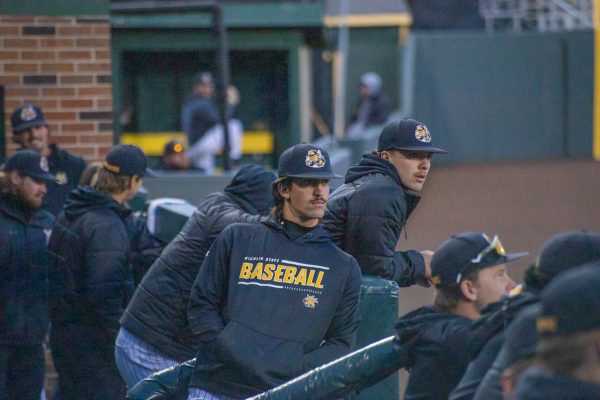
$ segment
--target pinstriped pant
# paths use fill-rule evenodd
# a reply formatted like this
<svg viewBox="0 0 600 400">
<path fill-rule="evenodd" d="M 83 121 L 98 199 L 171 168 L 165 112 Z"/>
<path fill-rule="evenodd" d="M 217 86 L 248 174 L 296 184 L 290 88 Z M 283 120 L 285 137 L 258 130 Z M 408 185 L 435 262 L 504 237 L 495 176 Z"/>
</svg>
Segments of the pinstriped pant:
<svg viewBox="0 0 600 400">
<path fill-rule="evenodd" d="M 178 364 L 179 362 L 165 357 L 160 354 L 157 349 L 125 329 L 121 327 L 118 334 L 115 345 L 115 360 L 120 374 L 126 383 L 129 389 L 148 376 L 154 373 Z"/>
<path fill-rule="evenodd" d="M 211 393 L 205 391 L 199 388 L 190 387 L 188 390 L 188 400 L 237 400 L 228 396 L 220 395 L 215 395 Z"/>
</svg>

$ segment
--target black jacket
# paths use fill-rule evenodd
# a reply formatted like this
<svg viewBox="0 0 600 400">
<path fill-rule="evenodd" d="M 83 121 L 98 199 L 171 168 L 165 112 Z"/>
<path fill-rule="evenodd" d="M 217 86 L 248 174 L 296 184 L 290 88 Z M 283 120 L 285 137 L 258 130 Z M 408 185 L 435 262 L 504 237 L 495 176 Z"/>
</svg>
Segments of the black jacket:
<svg viewBox="0 0 600 400">
<path fill-rule="evenodd" d="M 321 226 L 298 236 L 291 236 L 286 223 L 279 224 L 270 219 L 260 224 L 234 224 L 223 231 L 210 249 L 192 289 L 188 311 L 188 319 L 193 332 L 198 335 L 201 341 L 190 387 L 198 387 L 213 393 L 239 398 L 246 398 L 276 386 L 311 369 L 349 353 L 353 348 L 360 319 L 358 304 L 361 281 L 360 269 L 354 259 L 334 246 Z"/>
<path fill-rule="evenodd" d="M 449 397 L 450 400 L 471 400 L 479 390 L 485 375 L 491 368 L 504 342 L 504 333 L 506 328 L 523 309 L 539 301 L 539 294 L 533 290 L 525 290 L 520 294 L 513 297 L 505 297 L 499 301 L 491 304 L 484 309 L 481 317 L 473 324 L 472 335 L 477 334 L 479 338 L 478 342 L 483 347 L 470 349 L 472 359 L 464 375 Z M 497 390 L 491 392 L 498 394 Z M 486 385 L 492 383 L 487 381 Z"/>
<path fill-rule="evenodd" d="M 54 256 L 49 268 L 51 321 L 54 325 L 79 326 L 98 331 L 114 343 L 119 325 L 118 321 L 133 292 L 133 286 L 128 257 L 130 246 L 130 240 L 123 221 L 131 212 L 111 198 L 89 187 L 81 187 L 71 192 L 63 211 L 57 220 L 50 241 L 49 247 Z"/>
<path fill-rule="evenodd" d="M 49 171 L 57 178 L 57 182 L 47 182 L 47 193 L 44 197 L 43 202 L 43 207 L 55 216 L 59 215 L 70 192 L 78 186 L 81 175 L 86 166 L 84 159 L 62 149 L 54 143 L 50 145 L 51 152 L 48 158 L 48 163 Z"/>
<path fill-rule="evenodd" d="M 569 376 L 549 373 L 536 368 L 531 368 L 523 373 L 518 382 L 515 394 L 511 399 L 518 400 L 593 400 L 600 399 L 600 385 L 596 385 L 577 380 Z"/>
<path fill-rule="evenodd" d="M 362 107 L 369 107 L 369 111 L 365 123 L 365 127 L 382 124 L 387 121 L 388 118 L 391 113 L 391 104 L 389 98 L 384 93 L 379 93 L 379 94 L 365 98 L 361 97 L 352 109 L 351 123 L 355 122 L 359 117 Z"/>
<path fill-rule="evenodd" d="M 414 284 L 425 275 L 424 259 L 418 251 L 397 252 L 395 248 L 407 220 L 421 198 L 406 191 L 394 166 L 390 163 L 374 155 L 365 154 L 359 164 L 350 168 L 345 178 L 345 184 L 341 186 L 330 196 L 323 221 L 323 225 L 330 234 L 333 242 L 343 250 L 355 257 L 361 267 L 363 274 L 380 276 L 398 282 L 399 286 L 406 287 Z"/>
<path fill-rule="evenodd" d="M 403 364 L 410 374 L 409 381 L 404 396 L 405 400 L 446 400 L 454 387 L 459 381 L 467 367 L 469 358 L 469 352 L 472 345 L 469 332 L 472 323 L 469 319 L 439 310 L 432 306 L 426 306 L 409 313 L 399 319 L 396 325 L 396 337 L 398 354 Z"/>
<path fill-rule="evenodd" d="M 238 222 L 257 222 L 264 218 L 260 214 L 266 215 L 273 204 L 272 196 L 269 189 L 274 176 L 261 168 L 246 168 L 236 175 L 231 184 L 227 186 L 224 193 L 212 193 L 199 206 L 178 235 L 166 248 L 152 266 L 137 289 L 120 322 L 123 327 L 143 340 L 157 348 L 166 356 L 175 360 L 184 361 L 196 356 L 198 341 L 191 332 L 187 319 L 187 305 L 191 288 L 207 251 L 218 235 L 230 224 Z"/>
<path fill-rule="evenodd" d="M 12 195 L 0 194 L 0 345 L 41 345 L 48 327 L 47 282 L 48 255 L 47 244 L 54 218 L 47 212 L 42 210 L 32 211 Z"/>
<path fill-rule="evenodd" d="M 197 93 L 193 93 L 186 98 L 182 107 L 180 119 L 182 130 L 187 134 L 189 145 L 192 146 L 214 125 L 220 121 L 220 117 L 219 112 L 215 104 L 211 99 L 207 98 L 202 95 Z"/>
</svg>

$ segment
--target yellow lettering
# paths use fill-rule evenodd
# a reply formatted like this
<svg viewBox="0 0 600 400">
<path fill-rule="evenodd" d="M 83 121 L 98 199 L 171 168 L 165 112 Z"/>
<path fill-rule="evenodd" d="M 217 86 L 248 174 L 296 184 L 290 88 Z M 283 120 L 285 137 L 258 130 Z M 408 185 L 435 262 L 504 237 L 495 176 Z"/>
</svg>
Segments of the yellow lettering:
<svg viewBox="0 0 600 400">
<path fill-rule="evenodd" d="M 306 286 L 307 272 L 307 270 L 303 268 L 301 268 L 298 273 L 295 279 L 294 284 L 298 285 L 299 284 Z"/>
<path fill-rule="evenodd" d="M 282 282 L 282 279 L 283 271 L 286 267 L 283 265 L 278 265 L 275 272 L 274 279 L 272 279 L 276 282 Z"/>
<path fill-rule="evenodd" d="M 250 277 L 250 279 L 262 279 L 262 271 L 263 263 L 257 263 Z"/>
<path fill-rule="evenodd" d="M 243 262 L 240 272 L 240 279 L 249 279 L 253 265 L 254 264 L 250 263 L 245 262 L 244 264 Z"/>
<path fill-rule="evenodd" d="M 323 288 L 322 281 L 323 275 L 324 277 L 324 273 L 323 271 L 319 271 L 315 285 L 316 288 Z"/>
<path fill-rule="evenodd" d="M 307 282 L 307 286 L 315 286 L 313 279 L 314 279 L 314 270 L 309 270 L 309 272 Z"/>
<path fill-rule="evenodd" d="M 273 264 L 266 264 L 264 268 L 262 279 L 267 281 L 271 281 L 273 278 L 273 272 L 275 268 L 275 265 Z"/>
<path fill-rule="evenodd" d="M 296 273 L 297 269 L 296 267 L 288 266 L 286 269 L 285 274 L 283 280 L 286 283 L 293 283 Z"/>
</svg>

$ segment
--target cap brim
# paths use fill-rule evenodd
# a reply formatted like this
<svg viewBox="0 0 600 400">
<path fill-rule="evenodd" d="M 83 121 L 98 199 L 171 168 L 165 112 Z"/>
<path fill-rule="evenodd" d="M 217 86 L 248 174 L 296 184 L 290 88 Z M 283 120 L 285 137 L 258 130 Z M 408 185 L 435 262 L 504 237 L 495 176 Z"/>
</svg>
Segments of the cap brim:
<svg viewBox="0 0 600 400">
<path fill-rule="evenodd" d="M 154 178 L 159 176 L 155 171 L 149 168 L 146 168 L 143 178 Z"/>
<path fill-rule="evenodd" d="M 44 126 L 48 124 L 44 121 L 31 121 L 23 123 L 16 128 L 13 128 L 13 134 L 19 134 L 23 131 L 29 128 L 36 126 Z"/>
<path fill-rule="evenodd" d="M 449 153 L 445 150 L 436 147 L 426 146 L 414 146 L 412 147 L 397 147 L 393 149 L 395 149 L 409 151 L 413 151 L 424 152 L 435 153 L 445 154 Z"/>
<path fill-rule="evenodd" d="M 501 262 L 503 263 L 510 262 L 515 260 L 523 258 L 529 255 L 529 253 L 527 252 L 520 252 L 518 253 L 511 253 L 507 254 L 503 257 L 501 257 L 505 260 Z"/>
<path fill-rule="evenodd" d="M 56 177 L 53 175 L 48 173 L 44 174 L 38 174 L 32 173 L 34 174 L 22 173 L 25 175 L 30 177 L 34 179 L 47 181 L 50 182 L 54 182 L 58 183 Z"/>
<path fill-rule="evenodd" d="M 308 173 L 293 174 L 287 175 L 284 177 L 293 178 L 314 179 L 338 179 L 343 178 L 343 176 L 333 173 L 314 173 L 306 172 Z"/>
</svg>

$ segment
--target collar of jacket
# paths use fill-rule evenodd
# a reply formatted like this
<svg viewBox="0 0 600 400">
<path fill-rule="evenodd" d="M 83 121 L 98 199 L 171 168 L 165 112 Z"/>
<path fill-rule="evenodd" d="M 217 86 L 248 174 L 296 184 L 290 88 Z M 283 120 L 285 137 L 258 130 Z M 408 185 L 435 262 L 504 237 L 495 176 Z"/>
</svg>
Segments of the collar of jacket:
<svg viewBox="0 0 600 400">
<path fill-rule="evenodd" d="M 323 227 L 320 223 L 313 229 L 309 232 L 299 237 L 294 240 L 287 234 L 284 221 L 279 221 L 275 220 L 273 216 L 271 216 L 260 222 L 268 227 L 286 236 L 286 238 L 295 242 L 305 243 L 309 243 L 326 242 L 331 240 L 329 236 Z"/>
<path fill-rule="evenodd" d="M 14 195 L 6 194 L 0 194 L 0 208 L 4 213 L 21 222 L 27 224 L 35 212 L 36 211 L 28 207 Z"/>
</svg>

